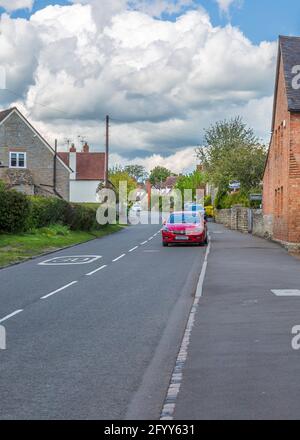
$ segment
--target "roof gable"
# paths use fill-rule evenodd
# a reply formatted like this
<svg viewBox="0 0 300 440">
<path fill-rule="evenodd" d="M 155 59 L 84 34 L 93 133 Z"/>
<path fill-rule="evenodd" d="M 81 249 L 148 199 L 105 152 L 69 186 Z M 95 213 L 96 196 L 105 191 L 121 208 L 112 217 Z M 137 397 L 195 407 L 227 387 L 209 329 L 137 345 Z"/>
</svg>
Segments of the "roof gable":
<svg viewBox="0 0 300 440">
<path fill-rule="evenodd" d="M 55 151 L 54 150 L 51 146 L 43 137 L 32 125 L 22 114 L 16 107 L 13 107 L 13 108 L 5 110 L 0 112 L 0 125 L 4 123 L 4 121 L 8 119 L 14 113 L 18 115 L 27 126 L 27 127 L 35 133 L 40 140 L 45 146 L 53 155 L 54 156 L 55 155 Z M 71 169 L 58 155 L 57 157 L 61 164 L 67 169 L 69 173 L 73 171 Z"/>
</svg>

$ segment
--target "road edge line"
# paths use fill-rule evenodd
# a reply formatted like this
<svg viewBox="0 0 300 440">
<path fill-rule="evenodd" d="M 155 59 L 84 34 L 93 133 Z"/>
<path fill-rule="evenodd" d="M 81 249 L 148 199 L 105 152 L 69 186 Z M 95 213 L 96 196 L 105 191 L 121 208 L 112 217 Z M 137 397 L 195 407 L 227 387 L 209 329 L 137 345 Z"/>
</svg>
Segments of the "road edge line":
<svg viewBox="0 0 300 440">
<path fill-rule="evenodd" d="M 190 344 L 192 332 L 194 326 L 196 314 L 198 309 L 200 299 L 203 294 L 203 287 L 208 263 L 208 259 L 211 249 L 211 240 L 209 235 L 209 243 L 206 251 L 205 256 L 196 291 L 195 299 L 192 306 L 189 316 L 180 348 L 172 374 L 170 383 L 164 403 L 160 418 L 160 420 L 173 420 L 176 407 L 176 403 L 183 377 L 183 372 L 188 354 L 188 348 Z"/>
</svg>

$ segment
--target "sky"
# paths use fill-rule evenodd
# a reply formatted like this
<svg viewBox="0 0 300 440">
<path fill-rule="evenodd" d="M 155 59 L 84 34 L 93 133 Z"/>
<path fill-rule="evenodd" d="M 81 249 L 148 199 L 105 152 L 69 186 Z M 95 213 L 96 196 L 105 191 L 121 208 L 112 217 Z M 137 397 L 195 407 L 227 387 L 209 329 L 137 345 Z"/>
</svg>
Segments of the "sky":
<svg viewBox="0 0 300 440">
<path fill-rule="evenodd" d="M 204 130 L 217 121 L 240 115 L 263 142 L 269 139 L 274 85 L 278 35 L 300 35 L 300 0 L 275 1 L 267 0 L 21 0 L 0 0 L 0 78 L 5 71 L 5 85 L 0 83 L 0 109 L 16 105 L 44 135 L 51 144 L 57 138 L 61 149 L 65 149 L 68 138 L 79 146 L 80 136 L 89 142 L 93 150 L 101 151 L 104 147 L 104 118 L 108 113 L 111 117 L 111 165 L 137 163 L 143 164 L 149 170 L 157 165 L 164 165 L 176 173 L 192 171 L 196 165 L 195 148 L 202 143 Z"/>
</svg>

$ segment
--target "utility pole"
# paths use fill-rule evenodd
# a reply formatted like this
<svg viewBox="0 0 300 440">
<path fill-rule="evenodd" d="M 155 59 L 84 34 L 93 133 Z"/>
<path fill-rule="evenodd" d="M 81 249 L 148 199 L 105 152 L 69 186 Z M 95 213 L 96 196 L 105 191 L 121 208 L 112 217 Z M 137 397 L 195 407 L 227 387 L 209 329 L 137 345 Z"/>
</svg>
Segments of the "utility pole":
<svg viewBox="0 0 300 440">
<path fill-rule="evenodd" d="M 108 182 L 109 166 L 109 123 L 110 119 L 108 115 L 106 117 L 106 141 L 105 160 L 105 188 L 109 187 L 108 186 Z"/>
<path fill-rule="evenodd" d="M 53 178 L 53 184 L 54 192 L 56 192 L 57 174 L 57 155 L 58 143 L 56 138 L 55 141 L 55 148 L 54 161 Z"/>
</svg>

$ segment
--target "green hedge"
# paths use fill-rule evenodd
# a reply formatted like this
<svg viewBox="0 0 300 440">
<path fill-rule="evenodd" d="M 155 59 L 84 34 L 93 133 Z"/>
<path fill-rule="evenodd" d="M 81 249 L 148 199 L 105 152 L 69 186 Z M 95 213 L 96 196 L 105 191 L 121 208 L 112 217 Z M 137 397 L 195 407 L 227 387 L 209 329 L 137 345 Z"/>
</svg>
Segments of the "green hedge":
<svg viewBox="0 0 300 440">
<path fill-rule="evenodd" d="M 57 198 L 51 198 L 39 197 L 35 196 L 30 198 L 31 209 L 29 222 L 31 228 L 39 228 L 47 226 L 51 224 L 61 223 L 64 224 L 65 222 L 66 213 L 69 204 L 65 201 Z"/>
<path fill-rule="evenodd" d="M 28 196 L 13 190 L 7 190 L 2 186 L 0 186 L 0 231 L 5 232 L 24 232 L 30 230 L 49 226 L 55 224 L 61 224 L 66 226 L 73 230 L 88 231 L 102 228 L 96 221 L 96 208 L 93 208 L 78 204 L 72 204 L 57 198 L 49 198 L 33 196 Z"/>
<path fill-rule="evenodd" d="M 215 200 L 215 207 L 218 209 L 228 209 L 235 205 L 240 205 L 244 207 L 249 207 L 250 205 L 249 196 L 245 193 L 241 192 L 237 192 L 232 194 L 230 194 L 223 192 L 219 192 Z"/>
<path fill-rule="evenodd" d="M 15 191 L 8 191 L 1 187 L 0 192 L 0 230 L 11 233 L 12 232 L 20 232 L 25 231 L 28 227 L 28 222 L 30 215 L 30 202 L 28 198 L 22 194 Z"/>
</svg>

